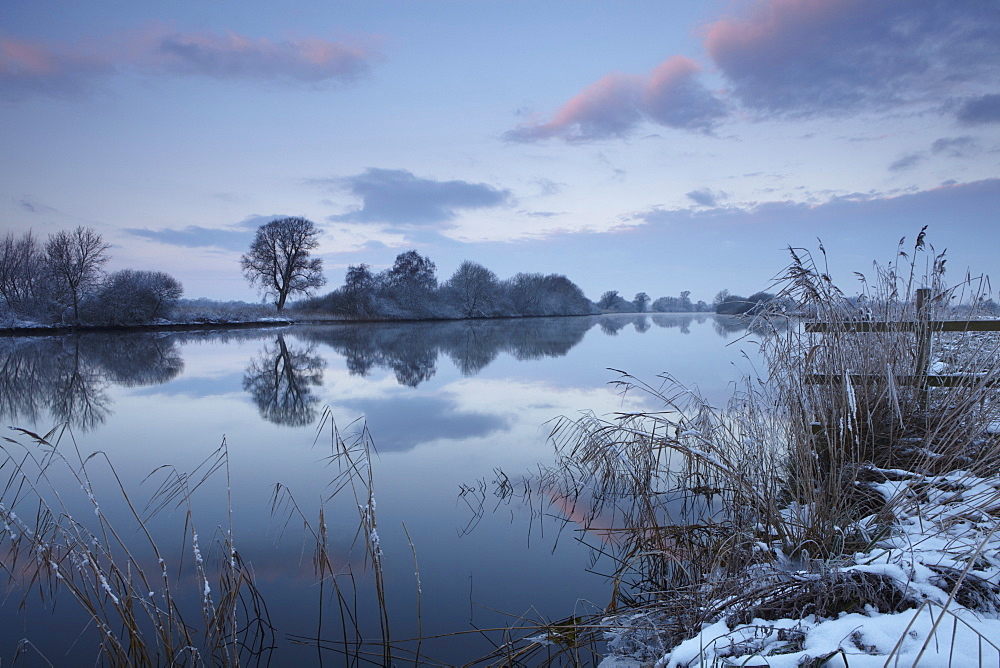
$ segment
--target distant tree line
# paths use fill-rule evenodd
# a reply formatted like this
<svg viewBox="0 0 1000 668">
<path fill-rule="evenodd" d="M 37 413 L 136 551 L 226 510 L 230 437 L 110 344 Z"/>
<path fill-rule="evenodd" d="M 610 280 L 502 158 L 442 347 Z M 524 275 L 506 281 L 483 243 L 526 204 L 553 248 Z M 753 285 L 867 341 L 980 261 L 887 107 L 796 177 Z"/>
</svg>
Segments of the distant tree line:
<svg viewBox="0 0 1000 668">
<path fill-rule="evenodd" d="M 295 309 L 320 311 L 363 319 L 444 319 L 566 315 L 582 315 L 596 312 L 594 305 L 576 284 L 560 274 L 520 273 L 503 281 L 491 270 L 476 262 L 464 261 L 450 278 L 439 284 L 434 263 L 414 249 L 398 254 L 392 267 L 376 273 L 366 264 L 348 266 L 343 285 L 324 296 L 307 299 L 296 303 Z"/>
<path fill-rule="evenodd" d="M 776 295 L 765 292 L 757 292 L 748 297 L 732 294 L 727 290 L 719 291 L 711 305 L 703 301 L 692 302 L 689 291 L 682 291 L 679 296 L 664 296 L 650 302 L 650 298 L 646 292 L 638 292 L 632 300 L 627 300 L 615 290 L 609 290 L 602 294 L 596 305 L 600 312 L 611 313 L 643 313 L 648 310 L 664 313 L 699 313 L 714 312 L 719 314 L 732 315 L 753 314 L 761 312 L 765 306 L 773 305 Z"/>
<path fill-rule="evenodd" d="M 29 231 L 19 236 L 9 231 L 0 242 L 0 321 L 17 319 L 49 324 L 76 325 L 131 325 L 149 323 L 168 316 L 183 293 L 182 284 L 164 272 L 127 269 L 106 274 L 103 266 L 110 260 L 109 246 L 94 229 L 81 226 L 69 231 L 60 231 L 49 236 L 44 243 Z"/>
<path fill-rule="evenodd" d="M 668 296 L 661 297 L 651 302 L 649 295 L 644 292 L 638 292 L 631 301 L 625 299 L 615 289 L 604 292 L 596 304 L 602 312 L 641 313 L 651 310 L 655 312 L 698 313 L 710 312 L 714 309 L 703 301 L 692 302 L 690 298 L 690 291 L 682 291 L 678 297 Z"/>
<path fill-rule="evenodd" d="M 763 292 L 758 292 L 746 297 L 730 294 L 728 290 L 721 290 L 715 297 L 713 301 L 715 312 L 719 314 L 733 315 L 754 314 L 761 312 L 766 307 L 772 304 L 776 298 L 774 294 Z"/>
</svg>

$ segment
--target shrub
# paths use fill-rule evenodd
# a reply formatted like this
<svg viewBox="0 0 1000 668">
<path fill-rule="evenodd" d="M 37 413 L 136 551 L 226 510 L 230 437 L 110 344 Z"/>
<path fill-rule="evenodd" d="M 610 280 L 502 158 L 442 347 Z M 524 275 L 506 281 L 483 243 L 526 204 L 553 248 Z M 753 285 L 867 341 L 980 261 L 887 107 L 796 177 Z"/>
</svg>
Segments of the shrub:
<svg viewBox="0 0 1000 668">
<path fill-rule="evenodd" d="M 109 274 L 96 293 L 84 303 L 84 319 L 95 324 L 110 325 L 134 325 L 150 323 L 169 316 L 183 293 L 183 288 L 177 280 L 163 272 L 126 269 Z"/>
</svg>

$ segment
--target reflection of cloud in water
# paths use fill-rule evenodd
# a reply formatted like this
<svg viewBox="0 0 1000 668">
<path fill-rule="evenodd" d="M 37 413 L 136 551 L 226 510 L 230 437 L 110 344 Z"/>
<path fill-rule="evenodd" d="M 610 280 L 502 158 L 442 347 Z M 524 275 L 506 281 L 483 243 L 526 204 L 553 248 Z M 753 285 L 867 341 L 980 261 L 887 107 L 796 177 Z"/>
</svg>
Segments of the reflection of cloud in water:
<svg viewBox="0 0 1000 668">
<path fill-rule="evenodd" d="M 196 398 L 216 397 L 243 391 L 241 385 L 243 377 L 243 372 L 234 372 L 221 376 L 180 378 L 166 385 L 146 387 L 132 391 L 133 396 L 180 396 Z"/>
<path fill-rule="evenodd" d="M 350 409 L 364 415 L 367 425 L 380 452 L 409 450 L 422 443 L 438 440 L 456 440 L 481 437 L 509 428 L 509 421 L 498 415 L 483 413 L 458 411 L 452 401 L 437 397 L 408 397 L 360 401 L 352 401 L 339 404 L 342 409 Z"/>
</svg>

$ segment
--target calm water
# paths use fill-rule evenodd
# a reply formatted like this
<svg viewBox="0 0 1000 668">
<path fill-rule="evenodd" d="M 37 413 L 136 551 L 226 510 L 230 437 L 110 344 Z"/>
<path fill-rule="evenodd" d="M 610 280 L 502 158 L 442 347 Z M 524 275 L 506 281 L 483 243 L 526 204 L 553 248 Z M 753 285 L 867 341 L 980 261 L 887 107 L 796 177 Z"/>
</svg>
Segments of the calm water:
<svg viewBox="0 0 1000 668">
<path fill-rule="evenodd" d="M 207 333 L 107 335 L 0 340 L 0 421 L 43 433 L 62 421 L 71 425 L 59 448 L 70 453 L 73 440 L 83 456 L 103 450 L 134 499 L 151 498 L 159 479 L 146 476 L 162 464 L 191 472 L 224 441 L 229 451 L 229 489 L 225 471 L 218 472 L 194 494 L 194 519 L 203 541 L 226 522 L 227 496 L 231 496 L 236 548 L 250 562 L 269 605 L 276 649 L 266 657 L 275 665 L 342 661 L 335 655 L 291 643 L 292 637 L 340 637 L 335 605 L 315 586 L 311 544 L 304 537 L 301 518 L 288 519 L 287 507 L 271 512 L 276 482 L 290 490 L 303 514 L 314 524 L 323 504 L 336 565 L 355 574 L 359 626 L 378 637 L 374 601 L 362 544 L 356 543 L 357 507 L 345 494 L 329 499 L 334 476 L 329 433 L 316 433 L 324 412 L 345 433 L 357 432 L 363 417 L 378 453 L 372 463 L 380 542 L 385 561 L 386 596 L 394 638 L 417 634 L 415 551 L 420 575 L 420 622 L 424 635 L 509 625 L 519 618 L 556 620 L 608 604 L 608 584 L 589 550 L 549 507 L 517 501 L 498 504 L 491 491 L 499 470 L 512 477 L 534 474 L 554 458 L 547 437 L 553 419 L 589 410 L 599 413 L 657 408 L 637 393 L 623 397 L 609 384 L 618 368 L 650 381 L 665 371 L 720 406 L 730 395 L 730 383 L 750 368 L 754 345 L 734 342 L 742 333 L 738 321 L 716 316 L 626 315 L 572 318 L 409 324 L 309 326 Z M 82 635 L 71 599 L 42 604 L 35 594 L 26 610 L 18 610 L 21 594 L 16 582 L 7 582 L 0 662 L 13 658 L 17 641 L 26 636 L 56 665 L 95 657 L 93 637 Z M 489 638 L 471 634 L 423 644 L 424 653 L 446 663 L 471 660 L 490 651 Z M 171 506 L 150 523 L 160 543 L 176 552 L 182 548 L 184 512 Z M 102 456 L 87 462 L 98 492 L 114 497 L 114 481 Z M 53 473 L 71 506 L 75 484 Z M 110 501 L 101 511 L 127 525 L 125 514 Z M 320 601 L 325 605 L 324 626 L 318 624 Z"/>
</svg>

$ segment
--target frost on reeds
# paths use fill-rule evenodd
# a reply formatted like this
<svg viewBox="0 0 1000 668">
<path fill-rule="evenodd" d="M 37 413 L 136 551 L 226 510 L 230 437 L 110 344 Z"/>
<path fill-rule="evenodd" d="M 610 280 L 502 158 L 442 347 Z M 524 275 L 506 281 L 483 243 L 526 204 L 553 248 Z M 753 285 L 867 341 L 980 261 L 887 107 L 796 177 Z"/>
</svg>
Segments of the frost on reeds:
<svg viewBox="0 0 1000 668">
<path fill-rule="evenodd" d="M 216 529 L 209 542 L 198 538 L 190 495 L 215 471 L 228 471 L 228 450 L 225 442 L 189 475 L 164 466 L 152 473 L 146 481 L 159 485 L 147 505 L 138 506 L 103 451 L 83 457 L 66 426 L 42 435 L 16 428 L 16 438 L 5 437 L 0 450 L 0 469 L 4 473 L 0 511 L 3 530 L 1 564 L 8 596 L 20 594 L 23 608 L 35 594 L 49 608 L 69 596 L 83 614 L 83 633 L 75 640 L 76 647 L 93 647 L 95 665 L 237 665 L 259 662 L 273 646 L 273 631 L 249 567 L 242 561 L 233 541 L 232 524 Z M 183 535 L 176 538 L 190 546 L 191 564 L 176 555 L 176 544 L 164 552 L 149 527 L 160 512 L 183 510 Z M 22 641 L 20 651 L 32 650 L 44 656 L 47 644 L 29 636 Z"/>
<path fill-rule="evenodd" d="M 310 520 L 310 513 L 303 509 L 287 487 L 277 483 L 272 498 L 272 519 L 280 528 L 279 539 L 293 521 L 302 526 L 304 540 L 312 546 L 314 572 L 319 584 L 317 624 L 315 635 L 289 635 L 291 643 L 316 647 L 319 664 L 327 652 L 355 662 L 370 662 L 374 665 L 392 665 L 395 651 L 408 645 L 407 641 L 393 642 L 391 637 L 383 565 L 384 556 L 378 531 L 376 512 L 377 506 L 372 464 L 376 451 L 365 422 L 354 423 L 345 435 L 334 422 L 327 407 L 317 425 L 317 442 L 328 429 L 331 450 L 327 463 L 334 474 L 321 501 L 317 519 Z M 358 523 L 352 544 L 352 551 L 360 545 L 364 555 L 364 573 L 356 573 L 348 563 L 337 567 L 330 552 L 328 528 L 326 522 L 326 506 L 336 500 L 341 501 L 348 497 L 357 510 Z M 359 583 L 367 574 L 373 579 L 375 601 L 362 601 L 365 589 Z M 377 610 L 377 636 L 368 628 L 363 618 L 363 610 Z M 334 623 L 329 623 L 327 609 L 332 600 L 335 606 Z M 413 641 L 416 650 L 409 650 L 416 658 L 420 658 L 420 638 Z M 417 575 L 418 609 L 419 616 L 419 575 Z"/>
<path fill-rule="evenodd" d="M 655 386 L 623 374 L 618 382 L 623 392 L 647 392 L 663 407 L 659 412 L 560 420 L 552 433 L 561 459 L 536 485 L 582 528 L 599 553 L 611 559 L 616 594 L 602 621 L 612 655 L 669 666 L 748 665 L 912 665 L 970 665 L 1000 660 L 1000 535 L 1000 454 L 994 433 L 999 430 L 1000 333 L 945 330 L 933 322 L 975 318 L 988 297 L 989 281 L 968 276 L 953 288 L 944 283 L 945 258 L 926 245 L 922 230 L 912 250 L 900 246 L 892 263 L 875 266 L 873 281 L 859 275 L 860 294 L 849 297 L 833 282 L 822 245 L 816 255 L 793 248 L 778 301 L 786 311 L 758 315 L 759 343 L 765 371 L 745 378 L 727 407 L 715 409 L 665 375 Z M 800 321 L 778 328 L 793 303 L 794 313 L 829 327 L 818 333 Z"/>
</svg>

